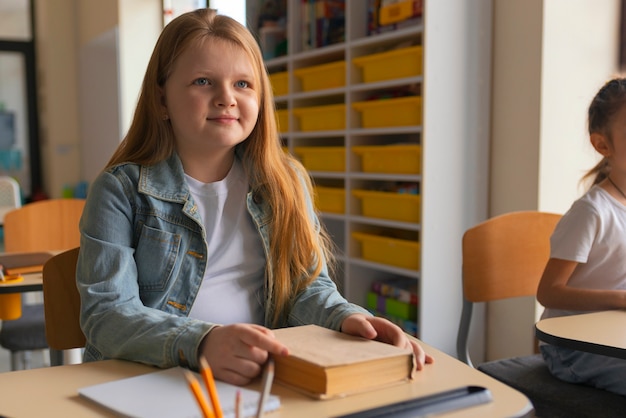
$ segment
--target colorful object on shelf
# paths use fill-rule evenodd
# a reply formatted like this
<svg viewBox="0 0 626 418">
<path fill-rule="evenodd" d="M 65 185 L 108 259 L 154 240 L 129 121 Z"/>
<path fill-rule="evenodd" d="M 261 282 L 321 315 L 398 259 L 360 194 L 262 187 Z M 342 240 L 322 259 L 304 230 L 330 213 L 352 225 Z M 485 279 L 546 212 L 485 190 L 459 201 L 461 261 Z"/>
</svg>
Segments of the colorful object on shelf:
<svg viewBox="0 0 626 418">
<path fill-rule="evenodd" d="M 335 44 L 341 43 L 345 41 L 345 0 L 302 0 L 301 7 L 301 44 L 302 50 L 306 50 L 313 49 Z"/>
<path fill-rule="evenodd" d="M 278 96 L 285 95 L 289 93 L 288 79 L 288 72 L 284 71 L 282 72 L 278 72 L 270 74 L 269 76 L 273 91 L 274 96 Z"/>
<path fill-rule="evenodd" d="M 416 279 L 407 277 L 393 277 L 374 281 L 371 286 L 372 291 L 380 295 L 396 299 L 403 302 L 418 305 L 418 282 Z"/>
<path fill-rule="evenodd" d="M 367 308 L 372 309 L 385 314 L 391 315 L 402 319 L 415 321 L 417 318 L 417 306 L 409 303 L 403 302 L 393 298 L 380 295 L 372 291 L 367 293 Z"/>
<path fill-rule="evenodd" d="M 280 133 L 284 133 L 289 131 L 289 117 L 288 110 L 286 109 L 278 109 L 280 110 L 276 110 L 276 116 L 278 127 Z"/>
<path fill-rule="evenodd" d="M 421 146 L 417 144 L 393 144 L 389 145 L 352 146 L 351 150 L 361 158 L 361 167 L 363 172 L 374 173 L 401 174 L 421 174 Z"/>
<path fill-rule="evenodd" d="M 389 99 L 361 101 L 352 103 L 352 108 L 361 113 L 361 128 L 373 128 L 422 125 L 422 101 L 420 96 L 409 96 L 404 97 Z"/>
<path fill-rule="evenodd" d="M 345 129 L 346 114 L 345 109 L 345 104 L 335 104 L 331 105 L 315 106 L 310 107 L 294 108 L 292 112 L 298 118 L 300 131 L 340 130 Z"/>
<path fill-rule="evenodd" d="M 363 83 L 368 83 L 393 79 L 412 77 L 422 75 L 423 70 L 422 65 L 423 60 L 422 55 L 422 46 L 418 45 L 412 47 L 397 49 L 375 54 L 353 58 L 352 63 L 361 69 L 362 79 Z"/>
<path fill-rule="evenodd" d="M 420 266 L 420 243 L 415 241 L 359 232 L 353 232 L 352 236 L 361 246 L 361 257 L 366 260 L 412 270 L 419 270 Z"/>
<path fill-rule="evenodd" d="M 363 216 L 393 220 L 407 222 L 419 222 L 421 213 L 421 197 L 418 195 L 381 191 L 361 190 L 352 190 L 352 195 L 361 200 L 361 212 Z"/>
<path fill-rule="evenodd" d="M 320 211 L 340 214 L 345 212 L 345 191 L 343 188 L 333 187 L 315 186 L 315 198 L 316 206 Z"/>
<path fill-rule="evenodd" d="M 388 25 L 396 23 L 415 17 L 421 16 L 423 12 L 423 7 L 422 0 L 383 0 L 380 2 L 379 15 L 379 25 Z"/>
<path fill-rule="evenodd" d="M 345 77 L 346 65 L 345 61 L 338 61 L 325 64 L 302 68 L 294 70 L 294 75 L 301 81 L 302 91 L 306 92 L 333 88 L 337 88 L 345 86 Z"/>
<path fill-rule="evenodd" d="M 303 164 L 307 170 L 318 171 L 345 171 L 345 147 L 341 146 L 331 146 L 329 147 L 295 147 L 294 151 L 301 159 Z"/>
</svg>

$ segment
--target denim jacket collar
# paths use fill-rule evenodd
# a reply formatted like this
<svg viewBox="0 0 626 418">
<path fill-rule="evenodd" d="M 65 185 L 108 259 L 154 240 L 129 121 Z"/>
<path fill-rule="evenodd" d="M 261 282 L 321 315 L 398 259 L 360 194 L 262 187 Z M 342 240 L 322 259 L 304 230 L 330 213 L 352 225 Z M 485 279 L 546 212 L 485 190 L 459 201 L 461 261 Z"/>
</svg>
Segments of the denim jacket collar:
<svg viewBox="0 0 626 418">
<path fill-rule="evenodd" d="M 162 200 L 176 202 L 183 202 L 189 200 L 189 190 L 184 177 L 184 172 L 181 160 L 175 152 L 169 158 L 156 164 L 147 166 L 142 164 L 138 187 L 139 192 Z"/>
</svg>

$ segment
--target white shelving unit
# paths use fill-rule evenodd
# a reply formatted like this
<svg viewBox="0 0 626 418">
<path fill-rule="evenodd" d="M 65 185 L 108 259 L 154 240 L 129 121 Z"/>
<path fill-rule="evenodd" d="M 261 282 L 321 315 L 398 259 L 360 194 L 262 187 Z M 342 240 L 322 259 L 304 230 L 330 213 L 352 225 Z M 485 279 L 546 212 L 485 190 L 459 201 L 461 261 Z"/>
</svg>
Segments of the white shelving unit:
<svg viewBox="0 0 626 418">
<path fill-rule="evenodd" d="M 345 147 L 345 169 L 336 171 L 310 171 L 316 185 L 345 188 L 345 210 L 341 213 L 323 212 L 322 219 L 337 245 L 340 268 L 335 278 L 345 296 L 352 302 L 365 305 L 365 296 L 373 280 L 393 276 L 404 276 L 418 281 L 420 297 L 418 319 L 420 338 L 453 355 L 461 305 L 461 237 L 465 229 L 486 217 L 489 113 L 489 72 L 491 1 L 481 0 L 473 4 L 486 10 L 470 7 L 462 0 L 425 0 L 423 20 L 409 27 L 376 35 L 367 36 L 367 0 L 346 0 L 345 42 L 305 51 L 301 49 L 301 2 L 288 0 L 287 29 L 287 55 L 266 60 L 269 73 L 288 72 L 288 94 L 275 96 L 277 109 L 287 109 L 345 103 L 345 128 L 320 131 L 301 131 L 293 112 L 289 112 L 289 129 L 282 133 L 284 144 L 290 151 L 303 146 Z M 352 103 L 365 100 L 370 97 L 409 87 L 417 91 L 423 102 L 423 124 L 366 129 L 361 128 L 359 112 L 352 110 Z M 362 216 L 360 200 L 350 195 L 354 189 L 375 189 L 390 182 L 405 182 L 419 187 L 421 198 L 421 222 L 402 222 Z M 423 45 L 424 75 L 363 84 L 360 70 L 352 64 L 353 58 L 374 54 L 409 44 Z M 419 144 L 422 148 L 422 172 L 414 174 L 367 173 L 362 171 L 360 158 L 350 151 L 352 146 L 394 144 L 393 143 Z M 362 257 L 361 246 L 352 236 L 352 232 L 389 233 L 420 243 L 420 269 L 409 269 L 366 260 Z M 294 70 L 345 60 L 345 86 L 315 91 L 303 91 Z M 257 2 L 248 0 L 248 21 L 254 23 L 258 12 Z M 441 56 L 434 56 L 431 52 L 443 47 Z M 470 121 L 468 115 L 477 117 Z"/>
</svg>

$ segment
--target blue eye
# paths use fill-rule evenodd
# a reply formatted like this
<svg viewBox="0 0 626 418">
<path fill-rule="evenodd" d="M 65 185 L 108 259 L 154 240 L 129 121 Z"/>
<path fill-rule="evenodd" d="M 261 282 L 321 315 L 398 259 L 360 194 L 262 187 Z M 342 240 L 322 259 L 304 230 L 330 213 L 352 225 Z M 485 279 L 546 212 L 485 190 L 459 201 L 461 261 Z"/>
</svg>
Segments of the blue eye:
<svg viewBox="0 0 626 418">
<path fill-rule="evenodd" d="M 236 86 L 240 88 L 245 88 L 249 86 L 248 82 L 244 81 L 238 81 L 237 83 L 236 81 Z"/>
<path fill-rule="evenodd" d="M 199 78 L 193 81 L 194 84 L 202 86 L 210 84 L 207 78 Z"/>
</svg>

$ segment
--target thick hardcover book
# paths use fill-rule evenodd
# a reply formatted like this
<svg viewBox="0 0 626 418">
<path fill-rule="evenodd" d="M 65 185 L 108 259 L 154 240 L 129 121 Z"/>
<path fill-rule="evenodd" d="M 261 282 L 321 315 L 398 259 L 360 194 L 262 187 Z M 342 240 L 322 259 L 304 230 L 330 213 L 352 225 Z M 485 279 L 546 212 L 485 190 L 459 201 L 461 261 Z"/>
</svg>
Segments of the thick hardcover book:
<svg viewBox="0 0 626 418">
<path fill-rule="evenodd" d="M 275 356 L 275 380 L 279 383 L 286 385 L 315 398 L 324 399 L 344 396 L 354 393 L 377 389 L 388 385 L 404 383 L 413 378 L 415 368 L 414 357 L 412 351 L 381 342 L 353 336 L 314 325 L 308 325 L 274 330 L 277 339 L 289 348 L 289 356 Z"/>
</svg>

